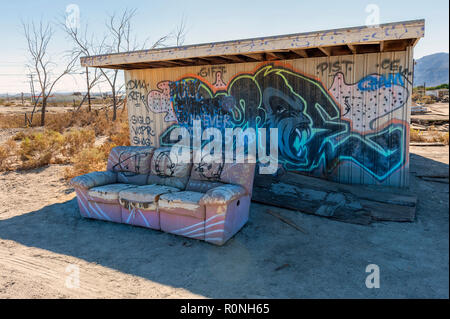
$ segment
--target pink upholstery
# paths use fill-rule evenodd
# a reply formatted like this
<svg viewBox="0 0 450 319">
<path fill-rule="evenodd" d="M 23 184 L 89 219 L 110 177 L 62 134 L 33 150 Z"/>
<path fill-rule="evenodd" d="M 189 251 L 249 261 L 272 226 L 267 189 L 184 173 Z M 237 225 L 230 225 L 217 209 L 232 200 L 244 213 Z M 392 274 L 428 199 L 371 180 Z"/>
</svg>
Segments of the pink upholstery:
<svg viewBox="0 0 450 319">
<path fill-rule="evenodd" d="M 150 171 L 150 162 L 152 158 L 153 153 L 155 149 L 150 147 L 140 147 L 124 146 L 120 146 L 112 149 L 108 159 L 107 168 L 108 171 L 117 172 L 126 172 L 138 174 L 148 174 Z"/>
<path fill-rule="evenodd" d="M 155 151 L 151 160 L 150 173 L 147 183 L 150 184 L 156 184 L 179 188 L 180 190 L 184 190 L 189 178 L 192 165 L 190 162 L 186 163 L 181 160 L 177 156 L 171 155 L 170 148 L 166 147 L 164 148 L 160 148 Z"/>
<path fill-rule="evenodd" d="M 160 211 L 172 214 L 194 217 L 198 219 L 205 219 L 205 206 L 199 203 L 204 195 L 204 193 L 193 192 L 189 191 L 184 191 L 182 192 L 178 192 L 165 194 L 160 197 L 158 204 Z"/>
<path fill-rule="evenodd" d="M 119 193 L 124 190 L 137 187 L 137 185 L 115 183 L 117 184 L 109 184 L 92 188 L 88 192 L 88 199 L 95 202 L 109 203 L 114 204 L 119 204 Z"/>
<path fill-rule="evenodd" d="M 122 223 L 158 230 L 160 230 L 160 222 L 159 213 L 155 210 L 149 210 L 136 208 L 128 209 L 122 207 Z"/>
<path fill-rule="evenodd" d="M 254 176 L 255 164 L 203 163 L 194 164 L 186 163 L 170 153 L 170 148 L 132 147 L 115 147 L 110 154 L 106 172 L 95 172 L 74 178 L 71 182 L 76 191 L 80 212 L 83 217 L 127 224 L 165 231 L 174 234 L 202 240 L 218 245 L 222 245 L 246 224 L 248 217 Z"/>
</svg>

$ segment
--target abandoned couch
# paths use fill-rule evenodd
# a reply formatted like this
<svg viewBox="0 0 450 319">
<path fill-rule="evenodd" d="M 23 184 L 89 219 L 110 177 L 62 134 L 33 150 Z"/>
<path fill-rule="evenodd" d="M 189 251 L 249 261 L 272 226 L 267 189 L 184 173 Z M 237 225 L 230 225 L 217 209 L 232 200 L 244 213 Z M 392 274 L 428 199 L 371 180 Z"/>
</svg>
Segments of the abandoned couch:
<svg viewBox="0 0 450 319">
<path fill-rule="evenodd" d="M 223 244 L 244 226 L 248 219 L 254 178 L 255 164 L 223 163 L 179 163 L 170 156 L 170 148 L 133 147 L 133 146 L 113 148 L 108 158 L 107 171 L 91 173 L 73 178 L 71 182 L 76 191 L 80 214 L 84 217 L 145 227 L 205 241 L 219 245 Z"/>
</svg>

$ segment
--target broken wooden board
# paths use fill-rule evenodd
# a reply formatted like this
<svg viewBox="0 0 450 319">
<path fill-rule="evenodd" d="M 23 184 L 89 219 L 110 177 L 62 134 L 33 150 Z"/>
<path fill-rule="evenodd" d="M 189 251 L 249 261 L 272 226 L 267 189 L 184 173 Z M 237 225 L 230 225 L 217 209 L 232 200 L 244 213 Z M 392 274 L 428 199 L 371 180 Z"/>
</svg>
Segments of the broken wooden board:
<svg viewBox="0 0 450 319">
<path fill-rule="evenodd" d="M 414 221 L 417 201 L 416 197 L 401 190 L 392 188 L 371 186 L 339 184 L 321 179 L 289 172 L 277 177 L 264 175 L 257 175 L 255 179 L 252 201 L 278 207 L 285 208 L 329 218 L 345 222 L 366 225 L 374 221 Z"/>
</svg>

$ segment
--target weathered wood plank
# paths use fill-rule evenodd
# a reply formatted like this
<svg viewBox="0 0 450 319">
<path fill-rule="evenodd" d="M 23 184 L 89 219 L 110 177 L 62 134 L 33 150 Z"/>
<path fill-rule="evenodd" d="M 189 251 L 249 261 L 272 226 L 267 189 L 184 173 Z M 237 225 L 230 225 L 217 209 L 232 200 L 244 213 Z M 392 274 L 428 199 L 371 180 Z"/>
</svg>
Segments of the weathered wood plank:
<svg viewBox="0 0 450 319">
<path fill-rule="evenodd" d="M 407 194 L 396 189 L 396 193 L 387 188 L 386 190 L 370 186 L 340 184 L 316 178 L 293 173 L 287 173 L 277 177 L 262 175 L 256 175 L 252 200 L 269 205 L 295 210 L 306 213 L 325 217 L 349 223 L 368 225 L 373 221 L 414 221 L 417 199 L 414 195 Z"/>
</svg>

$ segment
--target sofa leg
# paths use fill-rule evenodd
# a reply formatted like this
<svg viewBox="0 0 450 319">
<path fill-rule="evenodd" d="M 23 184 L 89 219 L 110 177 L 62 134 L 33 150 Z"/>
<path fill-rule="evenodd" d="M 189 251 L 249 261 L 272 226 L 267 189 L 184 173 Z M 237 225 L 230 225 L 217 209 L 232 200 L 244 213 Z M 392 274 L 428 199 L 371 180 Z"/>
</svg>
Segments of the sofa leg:
<svg viewBox="0 0 450 319">
<path fill-rule="evenodd" d="M 85 189 L 79 188 L 75 188 L 75 192 L 76 192 L 80 215 L 85 218 L 93 218 L 94 213 L 89 207 L 89 202 L 87 198 L 87 190 Z"/>
<path fill-rule="evenodd" d="M 224 244 L 244 226 L 248 220 L 250 201 L 250 197 L 247 196 L 231 202 L 227 205 L 207 206 L 206 209 L 205 236 L 205 241 L 219 246 Z"/>
<path fill-rule="evenodd" d="M 160 230 L 160 220 L 159 213 L 154 210 L 145 210 L 137 208 L 132 208 L 132 210 L 122 207 L 121 209 L 122 217 L 122 221 L 124 224 L 128 224 L 158 230 Z"/>
</svg>

